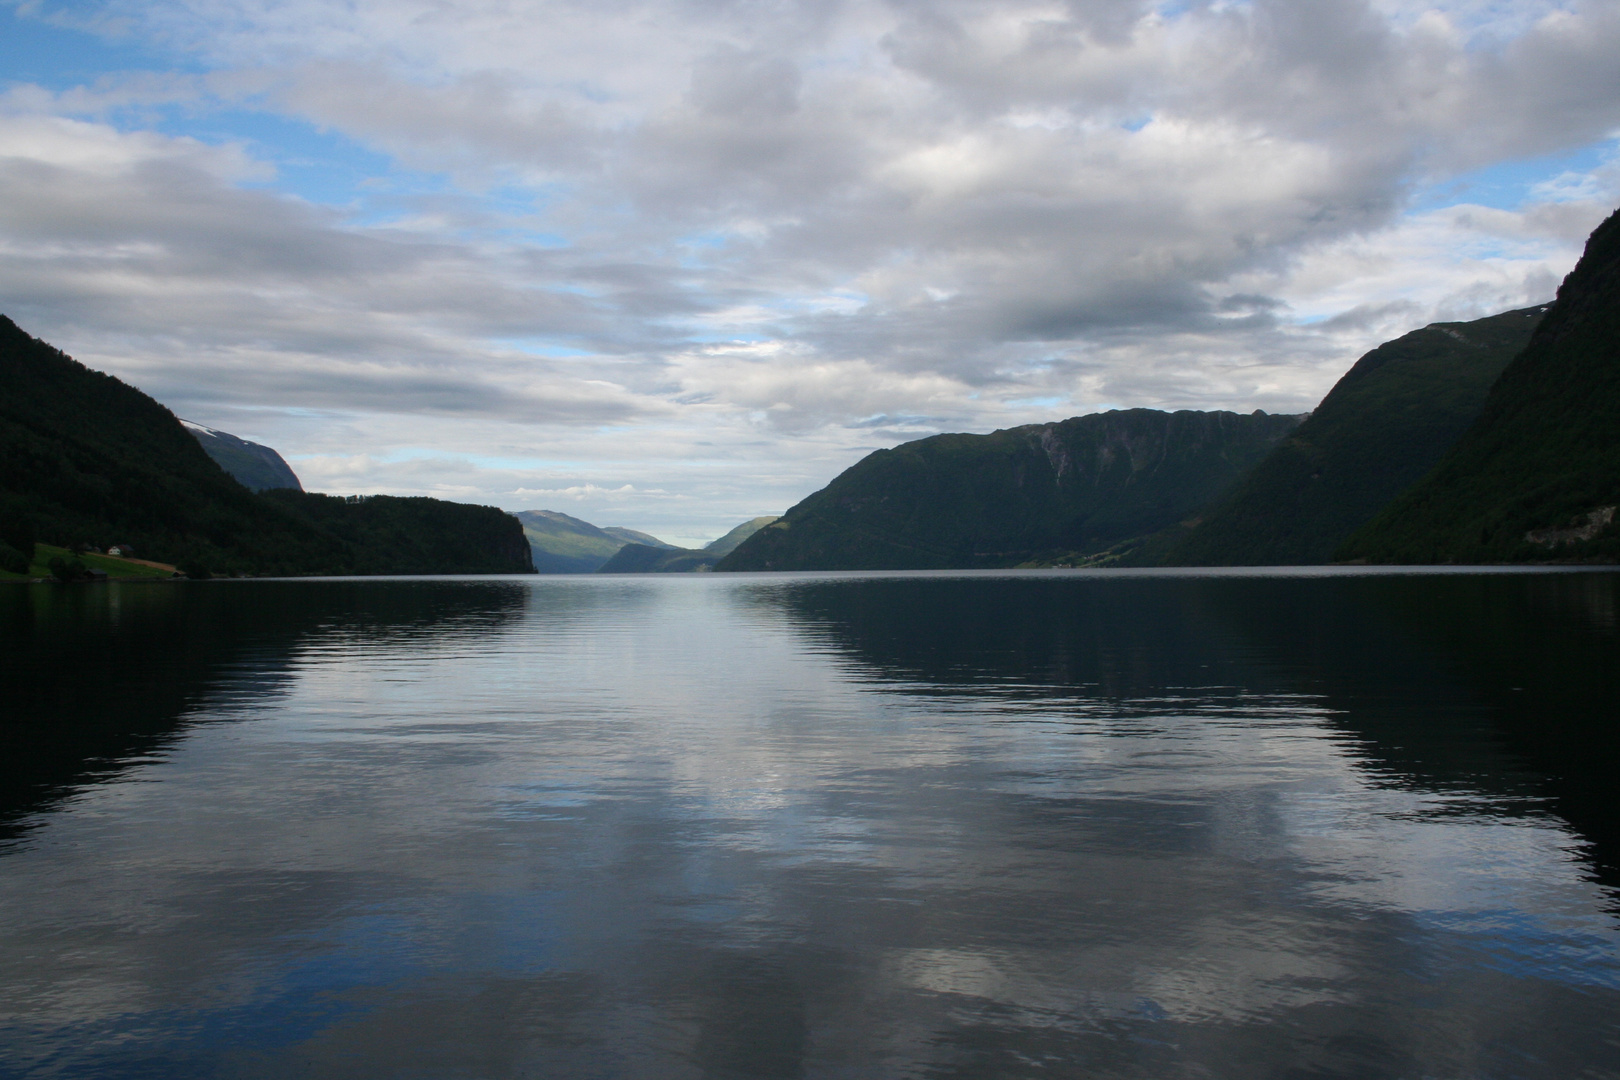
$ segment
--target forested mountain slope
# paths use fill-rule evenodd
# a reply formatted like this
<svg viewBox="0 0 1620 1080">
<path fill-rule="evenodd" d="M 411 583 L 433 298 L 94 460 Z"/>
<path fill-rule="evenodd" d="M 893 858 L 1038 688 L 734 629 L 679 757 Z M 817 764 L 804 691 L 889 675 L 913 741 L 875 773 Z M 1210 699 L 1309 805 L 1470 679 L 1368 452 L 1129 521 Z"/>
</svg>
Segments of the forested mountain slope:
<svg viewBox="0 0 1620 1080">
<path fill-rule="evenodd" d="M 1297 416 L 1136 409 L 1101 413 L 981 435 L 939 435 L 869 455 L 739 546 L 716 566 L 720 570 L 902 569 L 1005 567 L 1036 561 L 1083 561 L 1109 549 L 1173 526 L 1219 496 L 1301 422 Z"/>
<path fill-rule="evenodd" d="M 678 545 L 670 544 L 647 533 L 621 526 L 610 526 L 600 530 L 627 543 L 641 544 L 651 547 L 672 550 L 682 550 Z"/>
<path fill-rule="evenodd" d="M 711 570 L 720 559 L 720 555 L 704 550 L 673 548 L 657 548 L 640 544 L 627 544 L 598 569 L 597 573 L 679 573 Z"/>
<path fill-rule="evenodd" d="M 1330 562 L 1337 547 L 1356 529 L 1432 468 L 1479 414 L 1494 381 L 1524 347 L 1546 311 L 1545 304 L 1468 322 L 1433 324 L 1386 343 L 1364 355 L 1334 387 L 1316 410 L 1244 479 L 1162 560 L 1169 565 L 1298 565 Z"/>
<path fill-rule="evenodd" d="M 265 503 L 225 473 L 167 409 L 141 392 L 108 375 L 87 368 L 0 316 L 0 486 L 0 515 L 28 517 L 40 542 L 62 545 L 131 543 L 143 557 L 164 561 L 201 563 L 218 569 L 284 572 L 342 563 L 342 545 L 281 508 Z"/>
<path fill-rule="evenodd" d="M 511 515 L 495 507 L 456 503 L 429 498 L 380 495 L 343 497 L 280 488 L 264 491 L 260 497 L 343 542 L 345 549 L 345 574 L 439 574 L 534 573 L 530 546 L 519 523 Z"/>
<path fill-rule="evenodd" d="M 338 499 L 285 489 L 259 496 L 225 473 L 169 410 L 145 394 L 111 376 L 89 369 L 0 317 L 0 525 L 24 521 L 37 542 L 64 546 L 130 544 L 141 557 L 219 573 L 283 574 L 526 571 L 531 566 L 518 522 L 497 510 L 429 500 Z"/>
<path fill-rule="evenodd" d="M 1556 299 L 1524 350 L 1497 379 L 1477 419 L 1428 475 L 1396 499 L 1341 547 L 1337 557 L 1387 563 L 1485 562 L 1620 558 L 1620 530 L 1614 520 L 1620 500 L 1620 211 L 1595 229 L 1579 262 L 1561 285 Z"/>
<path fill-rule="evenodd" d="M 706 545 L 702 550 L 717 556 L 724 556 L 734 550 L 761 529 L 770 525 L 779 520 L 779 516 L 773 515 L 757 517 L 738 525 L 720 537 Z"/>
</svg>

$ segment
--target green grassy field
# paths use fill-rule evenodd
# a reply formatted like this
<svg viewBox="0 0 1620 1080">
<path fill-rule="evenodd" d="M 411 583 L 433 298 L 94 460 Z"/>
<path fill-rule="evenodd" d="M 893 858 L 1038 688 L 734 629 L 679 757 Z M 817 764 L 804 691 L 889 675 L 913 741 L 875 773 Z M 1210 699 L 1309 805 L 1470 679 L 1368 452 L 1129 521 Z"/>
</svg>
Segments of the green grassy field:
<svg viewBox="0 0 1620 1080">
<path fill-rule="evenodd" d="M 104 571 L 111 578 L 167 579 L 173 576 L 173 569 L 163 569 L 138 562 L 94 553 L 75 554 L 68 549 L 45 544 L 37 544 L 29 571 L 26 575 L 11 574 L 0 569 L 0 580 L 25 581 L 34 578 L 47 578 L 51 576 L 48 564 L 52 557 L 77 558 L 89 569 Z"/>
</svg>

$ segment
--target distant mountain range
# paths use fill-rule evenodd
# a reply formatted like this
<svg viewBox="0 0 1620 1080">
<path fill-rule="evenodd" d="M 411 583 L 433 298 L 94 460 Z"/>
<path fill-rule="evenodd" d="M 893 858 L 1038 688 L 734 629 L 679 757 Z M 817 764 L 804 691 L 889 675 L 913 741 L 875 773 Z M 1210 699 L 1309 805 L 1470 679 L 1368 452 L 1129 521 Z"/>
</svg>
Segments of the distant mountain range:
<svg viewBox="0 0 1620 1080">
<path fill-rule="evenodd" d="M 181 419 L 180 423 L 199 441 L 205 451 L 219 466 L 245 486 L 254 491 L 284 488 L 303 490 L 297 477 L 278 452 L 267 446 Z"/>
<path fill-rule="evenodd" d="M 324 496 L 305 493 L 293 487 L 253 492 L 222 469 L 172 413 L 150 397 L 108 375 L 87 368 L 0 316 L 0 536 L 30 536 L 33 543 L 69 548 L 129 545 L 144 559 L 176 564 L 195 577 L 208 573 L 297 574 L 488 573 L 532 572 L 531 556 L 519 522 L 497 509 L 418 498 Z"/>
<path fill-rule="evenodd" d="M 681 550 L 645 533 L 619 526 L 603 528 L 559 512 L 544 510 L 518 511 L 515 516 L 521 523 L 531 549 L 536 570 L 541 573 L 594 573 L 627 544 L 641 545 L 658 550 Z"/>
<path fill-rule="evenodd" d="M 761 529 L 779 520 L 777 516 L 762 516 L 740 524 L 700 550 L 673 548 L 669 545 L 654 547 L 642 544 L 626 544 L 598 570 L 602 573 L 665 573 L 710 571 L 724 557 Z"/>
<path fill-rule="evenodd" d="M 763 525 L 778 520 L 774 517 L 755 518 L 738 526 L 700 550 L 681 548 L 636 530 L 616 526 L 603 528 L 552 510 L 529 510 L 516 513 L 532 548 L 535 566 L 540 573 L 662 573 L 707 570 Z"/>
</svg>

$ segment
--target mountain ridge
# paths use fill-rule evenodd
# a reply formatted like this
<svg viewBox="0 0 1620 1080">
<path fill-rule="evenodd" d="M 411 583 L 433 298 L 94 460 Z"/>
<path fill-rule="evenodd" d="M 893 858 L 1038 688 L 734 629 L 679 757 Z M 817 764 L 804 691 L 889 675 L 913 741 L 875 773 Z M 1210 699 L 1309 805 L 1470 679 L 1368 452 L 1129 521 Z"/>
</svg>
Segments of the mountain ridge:
<svg viewBox="0 0 1620 1080">
<path fill-rule="evenodd" d="M 646 533 L 620 526 L 601 527 L 558 511 L 544 510 L 524 510 L 513 514 L 523 526 L 537 571 L 541 573 L 594 573 L 625 546 L 633 544 L 660 550 L 682 550 Z"/>
<path fill-rule="evenodd" d="M 711 571 L 720 560 L 761 529 L 780 519 L 767 514 L 742 523 L 700 549 L 686 549 L 670 546 L 660 549 L 654 549 L 646 545 L 630 544 L 621 549 L 596 572 L 603 573 L 678 573 Z"/>
<path fill-rule="evenodd" d="M 1561 284 L 1556 299 L 1526 346 L 1495 382 L 1477 418 L 1430 472 L 1345 541 L 1336 554 L 1339 559 L 1387 563 L 1611 561 L 1620 556 L 1620 534 L 1612 509 L 1620 503 L 1620 210 L 1594 229 L 1578 262 Z"/>
<path fill-rule="evenodd" d="M 1213 500 L 1301 422 L 1302 416 L 1134 409 L 1110 411 L 978 435 L 938 435 L 869 454 L 721 560 L 716 570 L 959 569 L 1083 562 L 1171 527 Z"/>
<path fill-rule="evenodd" d="M 1530 339 L 1550 305 L 1537 305 L 1467 322 L 1436 322 L 1381 344 L 1361 357 L 1328 393 L 1314 411 L 1161 557 L 1162 565 L 1300 565 L 1329 563 L 1342 541 L 1432 468 L 1479 414 L 1495 380 Z"/>
<path fill-rule="evenodd" d="M 297 476 L 278 452 L 271 447 L 177 417 L 183 427 L 193 435 L 217 464 L 246 487 L 255 492 L 278 488 L 303 489 Z"/>
<path fill-rule="evenodd" d="M 223 470 L 172 412 L 143 392 L 103 372 L 96 372 L 0 317 L 0 473 L 0 536 L 30 535 L 29 543 L 98 549 L 131 543 L 142 558 L 177 564 L 189 572 L 287 575 L 369 573 L 533 572 L 519 523 L 496 508 L 382 496 L 344 499 L 281 488 L 257 495 Z"/>
</svg>

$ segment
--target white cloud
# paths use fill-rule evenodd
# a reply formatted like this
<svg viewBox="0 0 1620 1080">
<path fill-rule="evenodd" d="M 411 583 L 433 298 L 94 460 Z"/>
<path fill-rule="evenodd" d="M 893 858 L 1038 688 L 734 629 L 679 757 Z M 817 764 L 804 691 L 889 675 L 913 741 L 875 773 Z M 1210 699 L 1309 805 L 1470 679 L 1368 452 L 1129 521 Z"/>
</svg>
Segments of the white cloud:
<svg viewBox="0 0 1620 1080">
<path fill-rule="evenodd" d="M 594 498 L 627 485 L 719 501 L 742 517 L 795 501 L 872 447 L 942 429 L 983 430 L 1106 406 L 1308 409 L 1364 348 L 1434 318 L 1464 318 L 1547 299 L 1589 230 L 1620 198 L 1613 164 L 1592 166 L 1590 151 L 1620 127 L 1612 70 L 1620 15 L 1607 3 L 1336 1 L 1163 6 L 1134 0 L 954 2 L 582 3 L 113 0 L 74 17 L 177 57 L 175 72 L 110 72 L 76 87 L 12 86 L 0 104 L 0 303 L 27 328 L 226 431 L 249 405 L 259 435 L 294 457 L 366 459 L 363 470 L 322 473 L 323 482 L 422 492 L 467 488 L 481 499 Z M 1513 200 L 1413 197 L 1506 163 L 1587 149 L 1521 180 Z M 514 473 L 484 464 L 458 479 L 448 462 L 513 458 L 490 443 L 551 447 Z"/>
<path fill-rule="evenodd" d="M 615 488 L 606 488 L 593 484 L 584 484 L 561 488 L 518 488 L 512 493 L 521 498 L 548 497 L 558 497 L 579 500 L 592 496 L 605 497 L 640 495 L 644 497 L 669 496 L 670 493 L 656 489 L 639 490 L 631 484 L 625 484 Z"/>
</svg>

